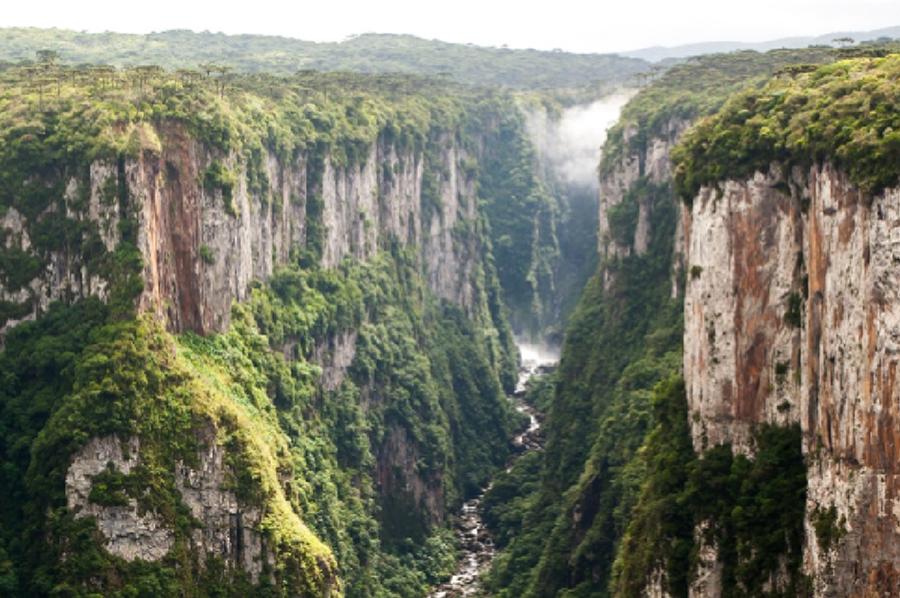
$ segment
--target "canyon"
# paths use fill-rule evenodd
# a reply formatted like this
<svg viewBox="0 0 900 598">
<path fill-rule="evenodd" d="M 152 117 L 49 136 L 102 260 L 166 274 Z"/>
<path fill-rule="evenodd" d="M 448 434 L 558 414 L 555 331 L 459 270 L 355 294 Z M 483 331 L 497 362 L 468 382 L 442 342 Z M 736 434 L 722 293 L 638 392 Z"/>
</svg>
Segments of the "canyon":
<svg viewBox="0 0 900 598">
<path fill-rule="evenodd" d="M 514 77 L 501 90 L 416 75 L 300 72 L 287 76 L 133 68 L 80 70 L 51 60 L 37 64 L 57 84 L 56 97 L 35 86 L 28 64 L 0 68 L 0 551 L 0 592 L 13 595 L 527 596 L 900 596 L 900 499 L 897 495 L 896 274 L 900 197 L 896 157 L 898 48 L 887 44 L 706 55 L 670 65 L 631 87 L 623 79 L 641 63 L 564 55 L 545 58 L 623 70 L 579 88 L 548 88 Z"/>
</svg>

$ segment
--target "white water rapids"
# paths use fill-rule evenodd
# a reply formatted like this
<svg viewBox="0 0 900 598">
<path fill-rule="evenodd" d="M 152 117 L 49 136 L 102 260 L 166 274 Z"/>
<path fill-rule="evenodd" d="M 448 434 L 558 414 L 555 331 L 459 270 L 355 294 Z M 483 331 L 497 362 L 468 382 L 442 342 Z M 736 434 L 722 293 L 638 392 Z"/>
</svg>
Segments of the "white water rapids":
<svg viewBox="0 0 900 598">
<path fill-rule="evenodd" d="M 488 569 L 495 553 L 493 542 L 483 523 L 479 512 L 481 499 L 489 486 L 476 497 L 464 503 L 458 516 L 456 532 L 462 553 L 456 573 L 446 582 L 437 587 L 429 594 L 429 598 L 453 598 L 477 596 L 481 590 L 480 575 Z M 517 456 L 526 451 L 540 448 L 538 433 L 541 425 L 536 411 L 523 400 L 529 379 L 544 372 L 558 362 L 559 355 L 558 350 L 542 345 L 518 342 L 521 360 L 515 392 L 509 397 L 517 411 L 529 416 L 529 425 L 524 431 L 513 437 L 512 442 L 518 451 Z"/>
</svg>

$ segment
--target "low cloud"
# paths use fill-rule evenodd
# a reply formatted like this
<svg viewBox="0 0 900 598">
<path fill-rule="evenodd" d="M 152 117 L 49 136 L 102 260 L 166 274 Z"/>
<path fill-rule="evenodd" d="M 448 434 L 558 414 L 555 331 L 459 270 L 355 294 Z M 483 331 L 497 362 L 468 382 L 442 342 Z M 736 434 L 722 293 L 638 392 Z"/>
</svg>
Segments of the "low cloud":
<svg viewBox="0 0 900 598">
<path fill-rule="evenodd" d="M 623 91 L 585 105 L 578 105 L 566 109 L 558 119 L 551 119 L 545 110 L 526 111 L 526 126 L 542 162 L 550 168 L 558 178 L 567 183 L 594 187 L 597 183 L 597 168 L 608 128 L 617 121 L 622 107 L 633 95 L 633 91 Z"/>
</svg>

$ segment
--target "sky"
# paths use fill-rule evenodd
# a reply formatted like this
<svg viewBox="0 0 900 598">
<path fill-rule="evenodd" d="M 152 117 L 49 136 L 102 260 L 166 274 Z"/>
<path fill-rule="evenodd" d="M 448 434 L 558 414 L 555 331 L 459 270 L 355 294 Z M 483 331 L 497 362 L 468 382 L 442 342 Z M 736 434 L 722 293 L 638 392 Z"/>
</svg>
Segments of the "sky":
<svg viewBox="0 0 900 598">
<path fill-rule="evenodd" d="M 142 33 L 172 29 L 280 35 L 315 41 L 338 41 L 359 33 L 407 33 L 430 39 L 491 46 L 507 45 L 514 48 L 559 49 L 576 52 L 616 52 L 658 45 L 666 46 L 707 41 L 762 41 L 781 37 L 815 35 L 845 30 L 869 30 L 900 24 L 900 0 L 514 0 L 278 0 L 157 0 L 141 3 L 118 0 L 47 0 L 26 2 L 6 0 L 0 15 L 0 26 L 56 27 L 76 30 Z"/>
</svg>

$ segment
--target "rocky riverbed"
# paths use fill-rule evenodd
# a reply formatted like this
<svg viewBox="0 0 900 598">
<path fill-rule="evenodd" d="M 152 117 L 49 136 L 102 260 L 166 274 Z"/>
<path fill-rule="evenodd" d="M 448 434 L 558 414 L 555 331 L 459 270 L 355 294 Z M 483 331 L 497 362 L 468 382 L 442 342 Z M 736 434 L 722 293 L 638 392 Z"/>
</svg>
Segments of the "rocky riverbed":
<svg viewBox="0 0 900 598">
<path fill-rule="evenodd" d="M 493 542 L 481 519 L 480 505 L 483 494 L 489 489 L 490 485 L 476 497 L 464 503 L 457 518 L 456 532 L 462 553 L 457 571 L 450 579 L 433 590 L 428 598 L 457 598 L 478 596 L 481 592 L 480 577 L 488 568 L 495 553 Z M 558 360 L 558 353 L 547 348 L 525 343 L 519 343 L 521 362 L 516 390 L 510 397 L 517 411 L 528 416 L 529 422 L 527 428 L 513 437 L 511 441 L 516 450 L 513 460 L 525 452 L 539 449 L 541 445 L 540 416 L 535 409 L 524 401 L 528 381 L 533 377 L 551 372 Z"/>
</svg>

